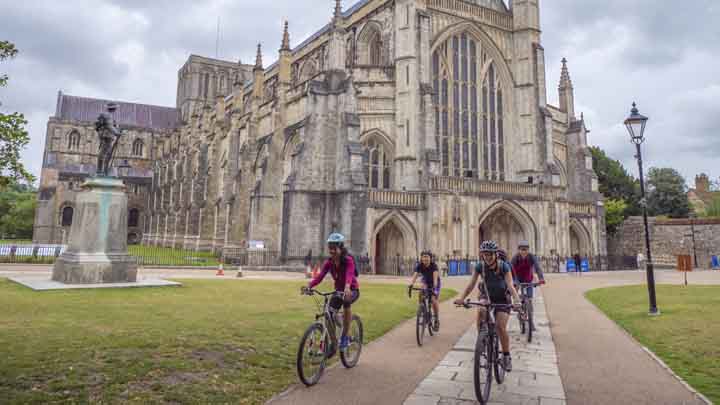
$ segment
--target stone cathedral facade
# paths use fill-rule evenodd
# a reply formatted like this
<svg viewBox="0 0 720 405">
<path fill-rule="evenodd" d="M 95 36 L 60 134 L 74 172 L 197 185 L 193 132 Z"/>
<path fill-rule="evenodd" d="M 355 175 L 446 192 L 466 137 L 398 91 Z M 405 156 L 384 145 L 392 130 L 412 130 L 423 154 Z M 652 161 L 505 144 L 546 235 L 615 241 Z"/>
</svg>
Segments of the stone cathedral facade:
<svg viewBox="0 0 720 405">
<path fill-rule="evenodd" d="M 141 233 L 145 244 L 204 250 L 261 245 L 282 257 L 295 258 L 324 250 L 326 236 L 333 231 L 345 233 L 353 252 L 377 258 L 415 255 L 426 247 L 441 255 L 477 255 L 480 241 L 492 238 L 511 251 L 521 239 L 529 240 L 533 250 L 541 255 L 605 255 L 604 210 L 592 164 L 584 120 L 574 112 L 574 91 L 565 60 L 559 85 L 559 106 L 548 105 L 538 0 L 513 0 L 508 7 L 502 0 L 364 0 L 343 11 L 339 0 L 328 25 L 293 49 L 286 23 L 276 63 L 265 67 L 262 46 L 258 46 L 254 67 L 194 57 L 178 72 L 177 125 L 148 132 L 148 154 L 143 179 Z M 55 202 L 47 221 L 58 223 L 59 203 Z"/>
</svg>

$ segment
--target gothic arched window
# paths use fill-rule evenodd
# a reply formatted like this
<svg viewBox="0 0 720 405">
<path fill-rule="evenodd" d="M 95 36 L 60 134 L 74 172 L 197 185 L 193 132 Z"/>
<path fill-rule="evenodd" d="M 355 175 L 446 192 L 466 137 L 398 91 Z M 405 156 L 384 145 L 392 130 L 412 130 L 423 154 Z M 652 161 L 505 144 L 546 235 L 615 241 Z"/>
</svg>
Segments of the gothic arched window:
<svg viewBox="0 0 720 405">
<path fill-rule="evenodd" d="M 139 210 L 135 208 L 129 210 L 128 217 L 128 227 L 138 227 L 140 214 Z"/>
<path fill-rule="evenodd" d="M 372 189 L 391 189 L 392 161 L 393 157 L 391 151 L 383 143 L 371 138 L 365 145 L 368 151 L 368 159 L 365 165 L 369 187 Z"/>
<path fill-rule="evenodd" d="M 506 177 L 505 158 L 505 144 L 506 134 L 504 122 L 503 86 L 495 62 L 485 53 L 481 43 L 465 32 L 451 37 L 434 51 L 432 60 L 433 78 L 436 106 L 436 137 L 442 163 L 442 176 L 481 178 L 494 181 L 504 181 Z"/>
<path fill-rule="evenodd" d="M 368 43 L 369 59 L 369 64 L 371 65 L 378 66 L 382 64 L 382 46 L 383 46 L 381 37 L 380 32 L 375 32 Z"/>
<path fill-rule="evenodd" d="M 302 66 L 300 73 L 300 77 L 299 82 L 304 82 L 314 77 L 317 73 L 316 65 L 313 60 L 307 60 Z"/>
<path fill-rule="evenodd" d="M 61 212 L 61 226 L 66 227 L 68 227 L 72 225 L 74 211 L 72 207 L 68 206 L 65 206 Z"/>
<path fill-rule="evenodd" d="M 134 141 L 132 148 L 132 152 L 133 156 L 142 157 L 143 155 L 144 144 L 142 140 L 138 139 Z"/>
<path fill-rule="evenodd" d="M 75 129 L 68 134 L 67 143 L 67 149 L 70 150 L 79 150 L 80 148 L 80 135 Z"/>
<path fill-rule="evenodd" d="M 383 52 L 382 27 L 377 21 L 369 21 L 359 34 L 357 42 L 357 60 L 360 65 L 380 66 L 384 64 Z"/>
</svg>

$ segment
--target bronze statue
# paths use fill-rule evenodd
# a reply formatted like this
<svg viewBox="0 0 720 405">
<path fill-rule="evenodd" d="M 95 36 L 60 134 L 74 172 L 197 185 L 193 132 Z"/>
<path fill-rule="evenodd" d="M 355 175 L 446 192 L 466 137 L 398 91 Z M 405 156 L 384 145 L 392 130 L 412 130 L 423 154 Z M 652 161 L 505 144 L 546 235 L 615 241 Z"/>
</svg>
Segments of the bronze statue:
<svg viewBox="0 0 720 405">
<path fill-rule="evenodd" d="M 110 171 L 114 157 L 114 153 L 121 136 L 122 132 L 114 120 L 111 115 L 117 108 L 116 104 L 112 103 L 107 105 L 107 109 L 108 113 L 101 113 L 95 125 L 99 140 L 99 148 L 97 170 L 97 175 L 107 177 Z"/>
</svg>

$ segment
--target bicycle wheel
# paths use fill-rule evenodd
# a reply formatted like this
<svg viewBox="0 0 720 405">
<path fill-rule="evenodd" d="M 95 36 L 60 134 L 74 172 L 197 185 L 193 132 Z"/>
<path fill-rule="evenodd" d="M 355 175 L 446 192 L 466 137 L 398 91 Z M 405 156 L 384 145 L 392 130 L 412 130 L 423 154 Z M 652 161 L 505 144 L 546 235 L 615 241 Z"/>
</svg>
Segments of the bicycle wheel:
<svg viewBox="0 0 720 405">
<path fill-rule="evenodd" d="M 493 349 L 492 347 L 493 355 L 493 366 L 496 380 L 498 384 L 503 384 L 505 376 L 506 369 L 505 371 L 504 359 L 500 355 L 499 344 L 499 340 L 497 337 L 493 342 Z"/>
<path fill-rule="evenodd" d="M 522 311 L 520 312 L 518 312 L 517 316 L 520 328 L 521 334 L 525 334 L 526 332 L 526 327 L 523 313 Z M 524 311 L 525 306 L 523 301 L 523 303 L 523 311 Z"/>
<path fill-rule="evenodd" d="M 418 346 L 422 346 L 424 337 L 424 331 L 426 324 L 425 315 L 426 311 L 424 307 L 424 304 L 420 304 L 417 311 L 416 326 L 416 337 Z"/>
<path fill-rule="evenodd" d="M 480 332 L 476 344 L 474 358 L 474 385 L 476 397 L 480 404 L 484 405 L 488 402 L 490 394 L 492 382 L 492 371 L 491 367 L 492 357 L 492 352 L 491 337 L 485 332 Z"/>
<path fill-rule="evenodd" d="M 427 316 L 426 327 L 430 336 L 433 336 L 435 332 L 434 331 L 433 327 L 434 317 L 435 316 L 433 312 L 432 305 L 430 302 L 429 305 L 426 302 L 426 312 Z"/>
<path fill-rule="evenodd" d="M 359 316 L 353 314 L 350 326 L 350 333 L 348 333 L 350 343 L 348 347 L 345 351 L 341 351 L 340 354 L 341 361 L 344 367 L 348 368 L 352 368 L 356 366 L 359 360 L 360 354 L 362 350 L 363 340 L 363 327 L 362 322 Z"/>
<path fill-rule="evenodd" d="M 533 312 L 534 312 L 532 301 L 528 301 L 526 309 L 527 311 L 527 326 L 528 336 L 527 334 L 528 339 L 528 343 L 532 342 L 533 333 L 534 327 L 535 329 L 534 320 L 534 316 Z"/>
<path fill-rule="evenodd" d="M 297 355 L 297 361 L 296 363 L 298 375 L 303 384 L 310 386 L 316 385 L 323 373 L 325 368 L 327 357 L 327 351 L 329 343 L 328 337 L 324 332 L 324 326 L 319 323 L 313 323 L 306 331 L 301 339 Z"/>
</svg>

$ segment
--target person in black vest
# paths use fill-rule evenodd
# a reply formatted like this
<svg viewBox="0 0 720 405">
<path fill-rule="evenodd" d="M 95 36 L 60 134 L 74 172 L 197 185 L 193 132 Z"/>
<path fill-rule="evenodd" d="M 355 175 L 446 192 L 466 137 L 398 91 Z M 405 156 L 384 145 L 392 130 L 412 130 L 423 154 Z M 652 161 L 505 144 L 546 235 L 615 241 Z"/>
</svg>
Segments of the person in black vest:
<svg viewBox="0 0 720 405">
<path fill-rule="evenodd" d="M 480 300 L 488 300 L 493 304 L 508 305 L 513 304 L 512 298 L 519 304 L 520 298 L 513 285 L 512 270 L 510 264 L 497 258 L 498 247 L 495 241 L 486 241 L 481 244 L 481 253 L 482 259 L 477 265 L 471 281 L 461 296 L 455 300 L 455 305 L 463 305 L 465 300 L 477 286 Z M 509 373 L 512 369 L 512 364 L 510 352 L 510 341 L 507 326 L 511 311 L 509 307 L 495 308 L 496 328 L 502 348 L 505 368 Z M 478 307 L 477 323 L 479 331 L 488 328 L 485 324 L 486 316 L 486 307 Z M 477 283 L 481 276 L 481 282 Z"/>
<path fill-rule="evenodd" d="M 439 305 L 438 300 L 439 298 L 441 285 L 439 268 L 433 259 L 433 255 L 431 251 L 428 250 L 421 253 L 421 261 L 416 266 L 409 287 L 412 288 L 415 284 L 419 276 L 422 276 L 422 281 L 424 288 L 432 290 L 432 309 L 435 315 L 433 328 L 435 331 L 439 331 Z"/>
</svg>

